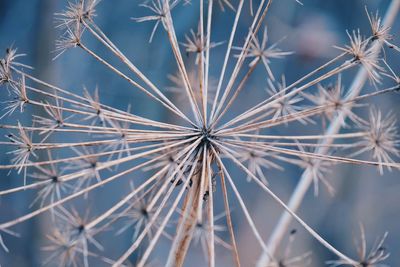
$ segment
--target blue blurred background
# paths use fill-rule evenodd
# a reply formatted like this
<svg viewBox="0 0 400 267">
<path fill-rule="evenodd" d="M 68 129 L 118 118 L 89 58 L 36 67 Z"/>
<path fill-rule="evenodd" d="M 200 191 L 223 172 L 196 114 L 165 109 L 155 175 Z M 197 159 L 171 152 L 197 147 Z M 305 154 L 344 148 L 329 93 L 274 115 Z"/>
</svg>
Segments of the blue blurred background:
<svg viewBox="0 0 400 267">
<path fill-rule="evenodd" d="M 67 1 L 55 0 L 0 0 L 0 50 L 4 50 L 11 45 L 18 48 L 18 52 L 28 54 L 23 59 L 24 63 L 34 67 L 34 76 L 82 95 L 82 87 L 86 85 L 91 90 L 98 86 L 101 101 L 106 104 L 124 110 L 131 104 L 133 113 L 164 121 L 173 119 L 158 105 L 79 49 L 70 49 L 53 62 L 55 42 L 61 32 L 55 30 L 54 13 L 65 9 Z M 398 171 L 386 172 L 382 177 L 374 168 L 340 165 L 334 167 L 328 179 L 336 189 L 336 194 L 332 197 L 322 188 L 318 197 L 310 189 L 298 214 L 332 244 L 349 255 L 357 257 L 352 237 L 359 238 L 359 222 L 363 223 L 366 229 L 368 243 L 370 248 L 377 236 L 389 231 L 386 247 L 392 252 L 387 262 L 389 266 L 400 266 L 400 214 L 399 195 L 400 187 Z M 383 16 L 390 0 L 303 0 L 303 6 L 292 0 L 275 0 L 266 20 L 271 43 L 285 37 L 281 45 L 282 49 L 296 53 L 282 60 L 274 60 L 271 66 L 277 78 L 284 73 L 288 82 L 293 81 L 339 53 L 332 45 L 342 45 L 348 42 L 346 31 L 359 28 L 367 34 L 369 27 L 364 5 L 371 11 L 379 10 Z M 142 1 L 128 0 L 102 0 L 97 9 L 96 22 L 124 53 L 161 88 L 168 88 L 171 84 L 166 75 L 176 73 L 176 66 L 162 27 L 158 29 L 152 43 L 147 43 L 154 23 L 134 23 L 130 17 L 140 17 L 148 14 L 146 10 L 137 6 Z M 0 266 L 40 266 L 44 256 L 41 247 L 45 242 L 43 234 L 51 222 L 47 216 L 41 216 L 15 228 L 21 235 L 20 239 L 4 234 L 4 239 L 11 252 L 7 254 L 0 250 Z M 282 211 L 272 200 L 237 175 L 238 185 L 245 198 L 263 236 L 267 239 Z M 237 203 L 233 203 L 234 209 L 233 217 L 237 226 L 237 238 L 244 266 L 253 266 L 261 250 L 255 241 Z M 291 228 L 298 228 L 298 233 L 293 249 L 295 255 L 313 251 L 311 266 L 323 266 L 325 261 L 335 259 L 334 255 L 328 252 L 294 222 Z M 266 174 L 270 179 L 271 187 L 286 202 L 301 174 L 301 169 L 286 165 L 284 172 L 275 171 Z M 25 213 L 34 196 L 34 192 L 24 192 L 0 199 L 0 218 L 14 218 Z M 93 214 L 114 202 L 127 185 L 122 183 L 102 189 L 84 202 L 80 201 L 77 205 L 90 206 Z M 174 12 L 176 31 L 181 40 L 189 30 L 197 28 L 197 16 L 192 16 L 197 7 L 194 2 L 189 8 L 178 7 Z M 212 39 L 217 42 L 227 40 L 234 13 L 215 11 Z M 252 101 L 265 97 L 266 80 L 259 78 L 264 70 L 259 67 L 248 85 L 252 89 L 240 104 L 239 109 L 251 105 Z M 130 245 L 130 234 L 116 238 L 110 233 L 98 240 L 105 244 L 107 257 L 115 258 Z M 384 95 L 369 101 L 383 109 L 385 114 L 389 111 L 399 115 L 400 95 Z M 7 171 L 0 171 L 0 190 L 21 185 L 21 178 L 13 171 L 8 175 Z M 88 38 L 87 45 L 107 59 L 111 57 L 97 41 Z M 223 248 L 217 248 L 220 253 L 219 266 L 230 266 L 230 252 Z M 388 61 L 395 71 L 400 71 L 399 55 L 387 50 Z M 201 262 L 202 253 L 199 249 L 190 254 L 191 259 L 201 259 L 188 261 L 186 266 L 200 266 L 195 262 Z M 213 60 L 217 66 L 222 61 L 225 45 L 215 49 Z M 163 242 L 155 254 L 162 255 L 167 254 L 168 242 Z M 354 76 L 354 71 L 343 75 L 344 84 L 348 86 Z M 248 26 L 245 19 L 239 28 L 238 36 L 244 36 Z M 1 150 L 0 157 L 1 164 L 9 164 L 9 155 Z M 276 133 L 290 133 L 293 126 L 272 130 Z M 392 28 L 392 33 L 397 34 L 400 28 L 400 18 Z M 16 124 L 12 118 L 4 118 L 1 123 Z M 366 84 L 365 92 L 375 90 L 371 85 Z M 1 99 L 6 99 L 7 93 L 1 89 Z M 219 235 L 228 239 L 228 232 Z M 216 68 L 212 74 L 217 75 L 220 69 Z M 176 95 L 169 93 L 170 97 L 178 99 Z M 305 134 L 312 130 L 303 128 Z M 360 110 L 359 114 L 365 114 L 365 110 Z"/>
</svg>

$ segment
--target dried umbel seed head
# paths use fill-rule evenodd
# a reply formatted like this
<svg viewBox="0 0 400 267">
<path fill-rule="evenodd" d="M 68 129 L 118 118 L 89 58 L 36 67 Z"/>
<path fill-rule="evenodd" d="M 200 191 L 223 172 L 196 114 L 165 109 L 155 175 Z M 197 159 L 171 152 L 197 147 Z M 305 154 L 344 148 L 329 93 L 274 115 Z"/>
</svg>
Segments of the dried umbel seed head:
<svg viewBox="0 0 400 267">
<path fill-rule="evenodd" d="M 352 63 L 360 63 L 368 73 L 368 77 L 371 83 L 375 84 L 381 82 L 381 73 L 385 71 L 380 64 L 379 55 L 380 52 L 374 47 L 369 45 L 368 39 L 363 38 L 361 34 L 359 29 L 356 31 L 354 30 L 351 35 L 348 31 L 347 34 L 350 40 L 350 44 L 343 47 L 335 47 L 347 53 L 353 57 Z"/>
<path fill-rule="evenodd" d="M 14 62 L 19 56 L 14 49 L 8 50 L 0 66 L 1 84 L 7 84 L 10 94 L 1 118 L 11 121 L 0 126 L 10 132 L 0 144 L 8 151 L 9 163 L 0 168 L 24 173 L 24 181 L 12 188 L 1 188 L 1 198 L 34 191 L 31 210 L 18 211 L 19 217 L 1 219 L 0 234 L 10 234 L 13 227 L 49 211 L 49 245 L 45 249 L 56 265 L 77 266 L 97 265 L 98 261 L 116 267 L 122 266 L 130 259 L 135 259 L 134 265 L 142 267 L 151 259 L 159 257 L 165 266 L 183 266 L 192 253 L 201 253 L 205 259 L 196 265 L 218 266 L 222 264 L 249 265 L 240 249 L 249 245 L 238 239 L 240 228 L 251 234 L 251 248 L 262 252 L 257 266 L 291 267 L 309 262 L 310 254 L 290 253 L 296 231 L 289 233 L 289 242 L 282 255 L 276 252 L 292 218 L 324 247 L 340 259 L 333 264 L 369 267 L 386 260 L 388 254 L 381 244 L 368 254 L 362 248 L 359 260 L 352 259 L 331 244 L 302 219 L 296 212 L 311 184 L 317 196 L 320 182 L 332 193 L 335 188 L 330 183 L 334 178 L 332 170 L 340 164 L 378 167 L 381 172 L 384 168 L 399 169 L 395 117 L 371 108 L 369 121 L 357 112 L 371 105 L 361 105 L 375 97 L 399 90 L 399 78 L 386 61 L 385 70 L 381 65 L 383 54 L 379 49 L 391 39 L 388 29 L 400 5 L 400 1 L 393 1 L 386 20 L 369 16 L 373 32 L 365 38 L 360 29 L 349 34 L 350 44 L 339 47 L 341 54 L 307 73 L 297 67 L 295 75 L 284 75 L 276 65 L 293 53 L 277 47 L 281 41 L 270 42 L 265 19 L 281 1 L 202 1 L 164 0 L 142 1 L 144 16 L 132 19 L 136 22 L 151 22 L 155 24 L 149 33 L 151 42 L 157 29 L 165 32 L 158 37 L 171 48 L 165 50 L 170 56 L 153 58 L 156 53 L 149 53 L 150 61 L 175 60 L 161 77 L 172 77 L 173 87 L 168 89 L 159 76 L 154 79 L 136 58 L 131 60 L 96 23 L 95 0 L 82 0 L 70 3 L 65 11 L 57 14 L 58 26 L 62 31 L 57 47 L 58 56 L 71 47 L 81 49 L 79 60 L 89 57 L 141 93 L 160 107 L 149 112 L 147 102 L 136 105 L 139 98 L 128 98 L 134 109 L 121 109 L 105 104 L 109 102 L 103 90 L 114 91 L 112 82 L 105 89 L 102 83 L 94 90 L 71 91 L 45 82 L 29 74 L 24 65 Z M 255 216 L 256 191 L 269 197 L 259 201 L 273 201 L 285 212 L 268 242 L 260 229 L 265 227 L 265 217 Z M 300 168 L 303 174 L 287 205 L 275 192 L 287 189 L 276 187 L 282 185 L 287 173 L 291 179 Z M 176 13 L 190 14 L 199 19 L 194 25 L 177 25 Z M 376 88 L 376 92 L 366 94 L 361 91 L 368 77 Z M 218 35 L 216 19 L 226 20 L 225 37 Z M 349 86 L 346 82 L 348 70 L 360 69 Z M 379 82 L 385 78 L 396 85 L 379 89 Z M 24 123 L 12 123 L 21 112 L 25 116 Z M 363 152 L 372 152 L 372 160 L 366 160 L 361 157 Z M 89 203 L 96 205 L 89 216 Z M 261 212 L 270 218 L 270 209 Z M 217 6 L 225 8 L 227 13 L 221 13 Z M 192 243 L 200 243 L 201 250 L 196 248 Z M 0 247 L 6 248 L 0 236 Z M 185 26 L 186 32 L 176 32 Z M 281 82 L 275 81 L 275 77 L 282 77 Z M 269 95 L 262 91 L 266 86 Z M 388 69 L 390 74 L 382 75 Z"/>
<path fill-rule="evenodd" d="M 400 155 L 399 146 L 399 138 L 396 125 L 397 119 L 392 113 L 384 114 L 375 108 L 371 108 L 369 114 L 369 121 L 360 127 L 366 131 L 363 140 L 359 141 L 358 144 L 361 148 L 356 154 L 360 154 L 366 152 L 370 152 L 372 156 L 379 164 L 379 171 L 382 176 L 385 163 L 394 163 L 396 162 L 393 157 L 397 157 Z M 391 166 L 387 166 L 390 171 Z"/>
<path fill-rule="evenodd" d="M 5 54 L 3 58 L 0 58 L 0 86 L 9 83 L 12 78 L 12 72 L 14 67 L 20 67 L 24 68 L 31 69 L 31 67 L 27 65 L 17 62 L 16 59 L 25 56 L 25 54 L 19 54 L 17 53 L 17 49 L 12 47 L 10 47 L 5 50 Z"/>
</svg>

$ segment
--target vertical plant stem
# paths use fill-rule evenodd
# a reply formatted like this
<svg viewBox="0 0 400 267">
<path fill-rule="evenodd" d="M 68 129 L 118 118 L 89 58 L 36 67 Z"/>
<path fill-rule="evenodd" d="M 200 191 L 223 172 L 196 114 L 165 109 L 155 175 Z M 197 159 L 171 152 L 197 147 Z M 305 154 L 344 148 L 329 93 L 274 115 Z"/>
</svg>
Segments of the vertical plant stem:
<svg viewBox="0 0 400 267">
<path fill-rule="evenodd" d="M 201 179 L 202 173 L 200 172 L 188 178 L 192 180 L 193 184 L 185 198 L 182 207 L 182 216 L 180 219 L 174 241 L 172 247 L 170 255 L 167 262 L 167 266 L 183 266 L 184 260 L 186 259 L 186 255 L 193 236 L 193 232 L 197 222 L 197 214 L 200 207 L 200 201 L 199 196 L 201 188 Z"/>
</svg>

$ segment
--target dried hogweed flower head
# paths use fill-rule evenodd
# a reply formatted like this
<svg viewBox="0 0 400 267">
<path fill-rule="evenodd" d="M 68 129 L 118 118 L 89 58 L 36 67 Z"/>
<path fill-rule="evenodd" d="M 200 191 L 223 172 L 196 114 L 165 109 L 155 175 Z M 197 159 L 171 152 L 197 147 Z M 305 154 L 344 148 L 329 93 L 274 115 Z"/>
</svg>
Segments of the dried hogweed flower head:
<svg viewBox="0 0 400 267">
<path fill-rule="evenodd" d="M 295 233 L 291 232 L 289 245 L 282 257 L 275 255 L 280 242 L 279 233 L 267 243 L 260 229 L 265 227 L 265 221 L 257 219 L 249 205 L 254 201 L 253 191 L 261 191 L 271 199 L 323 246 L 339 258 L 336 265 L 375 266 L 390 255 L 379 247 L 368 255 L 362 250 L 361 261 L 350 258 L 323 238 L 296 213 L 301 197 L 287 205 L 276 193 L 276 175 L 281 182 L 289 167 L 299 167 L 304 170 L 303 177 L 309 179 L 298 192 L 305 192 L 312 183 L 317 196 L 320 181 L 332 192 L 336 189 L 330 184 L 332 169 L 342 163 L 376 167 L 381 173 L 384 168 L 399 169 L 395 116 L 371 109 L 368 123 L 361 111 L 369 106 L 359 104 L 376 96 L 398 91 L 398 77 L 387 62 L 383 69 L 380 46 L 386 44 L 393 47 L 389 21 L 368 15 L 373 30 L 371 36 L 363 37 L 360 30 L 348 33 L 350 44 L 339 48 L 342 54 L 308 73 L 299 70 L 298 80 L 282 78 L 281 83 L 275 82 L 275 60 L 293 54 L 277 47 L 282 41 L 270 44 L 265 17 L 271 10 L 272 0 L 250 1 L 250 9 L 244 8 L 245 1 L 202 1 L 164 0 L 143 1 L 141 5 L 149 15 L 132 19 L 136 22 L 155 22 L 150 34 L 150 43 L 157 29 L 166 31 L 160 38 L 169 46 L 173 63 L 164 77 L 171 77 L 174 87 L 169 89 L 146 73 L 138 62 L 124 54 L 96 23 L 98 0 L 81 0 L 69 3 L 65 11 L 56 14 L 61 36 L 57 43 L 57 57 L 72 48 L 80 50 L 161 107 L 164 116 L 151 118 L 136 109 L 119 109 L 106 104 L 101 85 L 92 92 L 84 87 L 78 94 L 30 76 L 24 65 L 13 61 L 20 56 L 15 49 L 8 50 L 0 65 L 1 84 L 11 88 L 1 119 L 26 114 L 31 116 L 22 123 L 1 125 L 9 132 L 1 146 L 8 148 L 9 164 L 0 165 L 0 168 L 24 172 L 24 178 L 17 187 L 2 189 L 0 196 L 5 198 L 28 191 L 35 191 L 30 210 L 16 218 L 1 218 L 0 233 L 12 234 L 13 227 L 49 211 L 52 216 L 45 217 L 53 228 L 46 233 L 49 243 L 44 249 L 49 255 L 47 262 L 54 262 L 62 266 L 95 266 L 100 262 L 117 267 L 132 261 L 135 266 L 144 266 L 158 256 L 166 266 L 181 266 L 199 249 L 205 260 L 197 265 L 220 266 L 228 254 L 235 267 L 245 263 L 241 251 L 244 246 L 238 236 L 238 214 L 243 215 L 244 226 L 254 239 L 251 245 L 262 252 L 258 266 L 292 267 L 309 263 L 310 253 L 292 257 L 290 247 Z M 190 24 L 186 34 L 177 33 L 176 10 L 195 12 L 197 33 Z M 231 24 L 225 41 L 214 32 L 216 14 Z M 354 86 L 344 87 L 342 79 L 349 69 L 363 69 Z M 248 105 L 242 95 L 250 98 L 267 85 L 268 94 Z M 360 91 L 368 77 L 378 92 L 365 94 Z M 387 76 L 397 84 L 387 89 L 378 88 L 378 84 Z M 107 52 L 97 52 L 88 39 L 96 41 Z M 372 161 L 359 158 L 365 152 L 372 152 Z M 393 15 L 400 4 L 393 3 L 388 13 Z M 88 203 L 95 203 L 96 207 L 88 217 Z M 277 224 L 285 234 L 289 223 Z M 124 237 L 129 232 L 128 243 L 113 240 Z M 116 190 L 111 185 L 119 182 L 124 190 Z M 244 190 L 243 183 L 246 179 L 252 183 L 246 183 L 252 191 Z M 225 8 L 229 15 L 223 16 L 218 6 Z M 123 249 L 110 247 L 117 243 L 124 244 Z M 222 57 L 216 56 L 219 50 L 224 50 Z M 1 235 L 0 246 L 6 248 Z M 218 257 L 222 248 L 225 257 Z M 382 75 L 386 68 L 391 74 Z M 156 253 L 161 246 L 164 253 Z M 27 114 L 28 107 L 35 111 Z M 195 57 L 185 55 L 194 52 Z M 340 130 L 346 125 L 346 133 Z M 273 172 L 280 169 L 279 176 Z"/>
</svg>

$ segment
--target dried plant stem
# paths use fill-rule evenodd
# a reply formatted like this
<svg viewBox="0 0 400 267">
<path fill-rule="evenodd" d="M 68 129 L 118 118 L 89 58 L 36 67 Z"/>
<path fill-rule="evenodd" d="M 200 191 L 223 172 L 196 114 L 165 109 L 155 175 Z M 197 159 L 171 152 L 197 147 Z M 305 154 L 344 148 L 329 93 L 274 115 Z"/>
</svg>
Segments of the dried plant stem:
<svg viewBox="0 0 400 267">
<path fill-rule="evenodd" d="M 207 207 L 209 226 L 208 232 L 208 236 L 210 240 L 209 245 L 209 266 L 211 267 L 215 267 L 215 244 L 214 223 L 214 205 L 213 186 L 212 177 L 211 164 L 211 160 L 209 156 L 207 156 L 206 159 L 206 168 L 205 172 L 207 173 L 207 178 L 208 190 L 209 194 Z"/>
<path fill-rule="evenodd" d="M 182 211 L 183 215 L 178 224 L 177 231 L 172 246 L 171 252 L 168 259 L 168 263 L 174 263 L 166 266 L 175 266 L 179 267 L 183 266 L 184 261 L 192 239 L 194 229 L 197 223 L 197 218 L 196 214 L 202 211 L 199 211 L 200 207 L 200 202 L 201 194 L 200 196 L 201 184 L 201 173 L 197 173 L 199 174 L 192 176 L 193 184 L 182 205 Z"/>
<path fill-rule="evenodd" d="M 292 217 L 288 212 L 284 212 L 281 216 L 272 233 L 268 242 L 268 246 L 272 254 L 276 252 L 291 222 Z M 306 170 L 303 174 L 290 199 L 287 206 L 290 210 L 295 211 L 299 208 L 304 197 L 313 180 L 312 175 Z M 349 90 L 350 94 L 346 98 L 351 99 L 359 95 L 363 86 L 368 78 L 368 72 L 362 67 L 358 72 Z M 400 7 L 400 1 L 394 0 L 391 3 L 386 13 L 383 23 L 384 27 L 390 27 L 393 23 Z M 337 134 L 340 130 L 341 126 L 340 122 L 346 114 L 339 114 L 331 123 L 326 132 L 327 136 Z M 258 267 L 266 266 L 271 259 L 268 254 L 263 253 L 260 257 L 257 264 Z M 325 153 L 329 150 L 325 147 L 321 147 L 320 149 L 316 149 L 318 153 Z M 374 44 L 374 49 L 378 50 L 381 49 L 381 44 L 378 42 Z M 323 139 L 322 143 L 329 143 L 334 140 L 330 138 Z"/>
<path fill-rule="evenodd" d="M 207 152 L 206 145 L 202 146 L 201 169 L 197 174 L 190 176 L 193 182 L 193 184 L 185 198 L 185 199 L 182 205 L 182 215 L 178 224 L 177 230 L 167 262 L 167 266 L 183 266 L 184 261 L 192 239 L 193 237 L 193 233 L 197 223 L 202 223 L 202 213 L 203 199 L 208 180 L 206 180 L 208 170 L 207 169 Z"/>
</svg>

